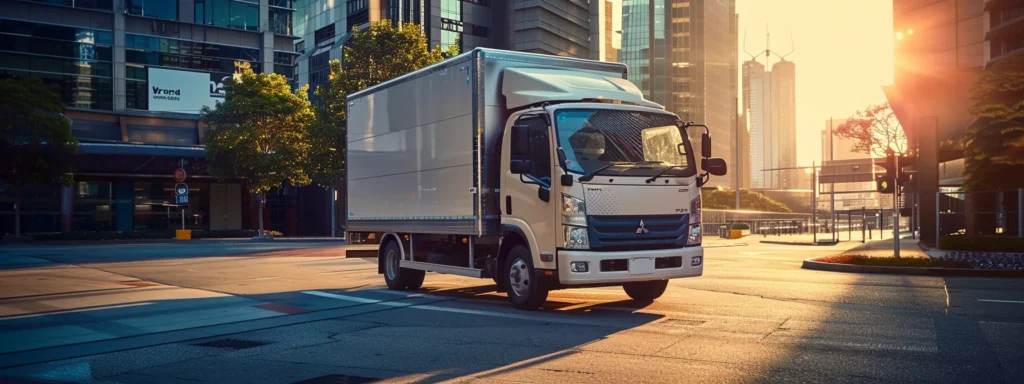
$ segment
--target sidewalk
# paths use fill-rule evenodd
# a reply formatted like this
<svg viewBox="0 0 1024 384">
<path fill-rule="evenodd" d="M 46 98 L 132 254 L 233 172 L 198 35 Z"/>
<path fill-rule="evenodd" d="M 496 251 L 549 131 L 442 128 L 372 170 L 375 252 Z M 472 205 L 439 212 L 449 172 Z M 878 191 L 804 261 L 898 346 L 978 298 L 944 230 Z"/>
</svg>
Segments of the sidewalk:
<svg viewBox="0 0 1024 384">
<path fill-rule="evenodd" d="M 893 247 L 894 243 L 891 237 L 886 240 L 877 240 L 868 242 L 850 249 L 843 254 L 868 256 L 871 257 L 892 257 L 894 253 Z M 922 250 L 918 245 L 919 239 L 904 238 L 900 240 L 900 256 L 907 258 L 913 257 L 920 258 L 929 258 L 929 255 Z"/>
</svg>

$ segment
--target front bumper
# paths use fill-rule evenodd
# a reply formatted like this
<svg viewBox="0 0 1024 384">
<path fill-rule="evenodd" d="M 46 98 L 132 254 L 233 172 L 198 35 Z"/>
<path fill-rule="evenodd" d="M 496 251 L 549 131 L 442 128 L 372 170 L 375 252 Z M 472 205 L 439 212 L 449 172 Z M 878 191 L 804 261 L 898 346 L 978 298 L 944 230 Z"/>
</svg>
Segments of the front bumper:
<svg viewBox="0 0 1024 384">
<path fill-rule="evenodd" d="M 646 251 L 607 252 L 559 250 L 557 254 L 558 274 L 560 284 L 568 286 L 575 285 L 609 284 L 658 280 L 701 276 L 703 269 L 703 246 L 697 246 L 684 248 Z M 668 257 L 682 257 L 681 266 L 639 270 L 639 263 L 635 263 L 629 260 L 636 259 L 656 259 Z M 625 260 L 626 270 L 602 271 L 602 265 L 604 260 Z M 570 263 L 582 261 L 588 262 L 589 268 L 587 272 L 571 272 Z M 698 265 L 691 265 L 695 257 L 701 257 Z"/>
</svg>

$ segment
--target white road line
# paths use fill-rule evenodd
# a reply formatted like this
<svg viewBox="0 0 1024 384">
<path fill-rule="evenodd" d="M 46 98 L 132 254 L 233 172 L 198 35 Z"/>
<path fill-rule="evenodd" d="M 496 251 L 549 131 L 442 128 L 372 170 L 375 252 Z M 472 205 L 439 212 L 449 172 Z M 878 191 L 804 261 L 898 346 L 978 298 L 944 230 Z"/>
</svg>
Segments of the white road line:
<svg viewBox="0 0 1024 384">
<path fill-rule="evenodd" d="M 1024 301 L 1003 300 L 980 299 L 979 299 L 976 301 L 983 302 L 1004 303 L 1024 304 Z"/>
<path fill-rule="evenodd" d="M 239 280 L 240 281 L 255 281 L 268 280 L 280 278 L 277 276 L 273 276 L 271 277 L 264 277 L 254 278 Z"/>
<path fill-rule="evenodd" d="M 495 312 L 480 310 L 443 307 L 432 305 L 414 305 L 414 303 L 375 300 L 351 296 L 334 294 L 320 291 L 302 291 L 302 293 L 317 296 L 369 304 L 374 304 L 395 307 L 406 307 L 410 309 L 414 309 L 434 311 L 475 315 L 511 319 L 563 324 L 592 326 L 616 328 L 622 328 L 621 326 L 617 326 L 602 322 L 541 316 L 524 315 L 520 314 Z"/>
</svg>

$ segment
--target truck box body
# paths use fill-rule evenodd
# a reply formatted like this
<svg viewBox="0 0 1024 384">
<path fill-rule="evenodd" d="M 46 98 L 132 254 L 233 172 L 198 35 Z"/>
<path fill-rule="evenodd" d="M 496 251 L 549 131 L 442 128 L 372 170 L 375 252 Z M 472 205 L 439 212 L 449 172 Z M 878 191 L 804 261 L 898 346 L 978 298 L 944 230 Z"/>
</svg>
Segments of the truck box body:
<svg viewBox="0 0 1024 384">
<path fill-rule="evenodd" d="M 475 49 L 469 52 L 354 94 L 347 99 L 348 133 L 346 192 L 348 231 L 430 233 L 480 236 L 497 234 L 501 231 L 499 195 L 500 166 L 499 141 L 510 110 L 521 107 L 522 99 L 510 104 L 502 91 L 503 77 L 509 73 L 507 69 L 538 71 L 567 68 L 626 80 L 626 67 L 618 63 L 607 63 L 527 53 Z"/>
</svg>

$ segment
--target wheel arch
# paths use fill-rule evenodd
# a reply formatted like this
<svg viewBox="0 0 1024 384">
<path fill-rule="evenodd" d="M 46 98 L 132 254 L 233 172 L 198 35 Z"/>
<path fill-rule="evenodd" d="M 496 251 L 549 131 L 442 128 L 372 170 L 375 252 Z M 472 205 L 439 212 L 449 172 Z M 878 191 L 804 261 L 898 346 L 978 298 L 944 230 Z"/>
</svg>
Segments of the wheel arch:
<svg viewBox="0 0 1024 384">
<path fill-rule="evenodd" d="M 496 283 L 496 289 L 500 292 L 504 292 L 506 279 L 502 278 L 500 271 L 504 268 L 504 264 L 511 249 L 517 245 L 522 245 L 526 246 L 528 250 L 533 251 L 527 236 L 525 232 L 518 226 L 506 224 L 504 228 L 493 275 Z"/>
<path fill-rule="evenodd" d="M 385 273 L 385 259 L 384 250 L 390 242 L 395 242 L 398 246 L 401 258 L 404 259 L 406 254 L 407 242 L 403 242 L 402 237 L 397 233 L 389 232 L 382 235 L 382 236 L 378 250 L 378 274 L 382 274 Z"/>
</svg>

